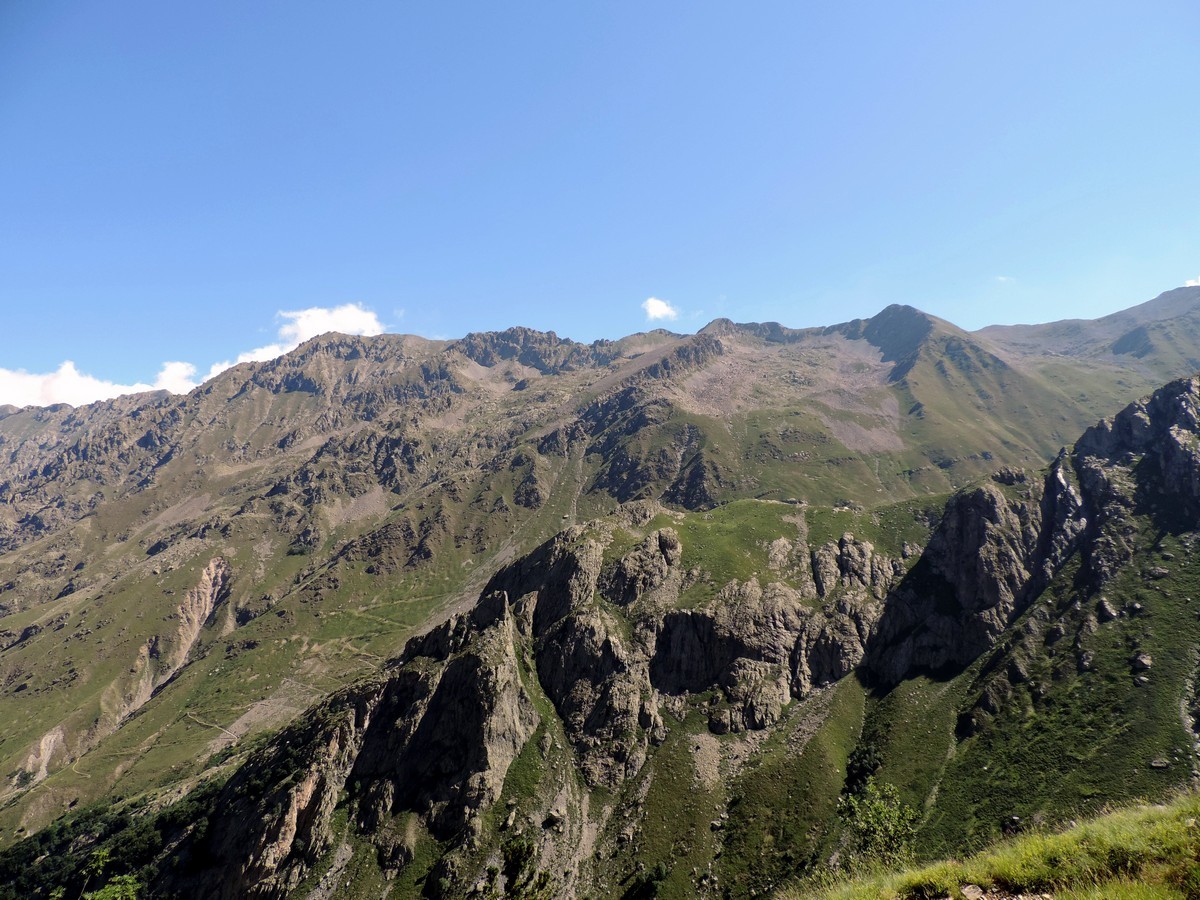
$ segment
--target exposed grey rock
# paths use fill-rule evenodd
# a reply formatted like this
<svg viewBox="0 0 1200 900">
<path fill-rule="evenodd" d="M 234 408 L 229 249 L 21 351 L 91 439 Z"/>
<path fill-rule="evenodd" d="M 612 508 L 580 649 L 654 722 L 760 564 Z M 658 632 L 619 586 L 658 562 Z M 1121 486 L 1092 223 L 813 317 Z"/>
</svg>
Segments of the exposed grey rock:
<svg viewBox="0 0 1200 900">
<path fill-rule="evenodd" d="M 818 595 L 824 599 L 839 589 L 855 592 L 864 592 L 877 599 L 882 599 L 905 571 L 904 566 L 898 561 L 876 554 L 872 545 L 868 542 L 857 540 L 852 534 L 846 533 L 837 543 L 829 542 L 812 552 L 812 571 Z"/>
<path fill-rule="evenodd" d="M 1065 457 L 1061 455 L 1047 474 L 1039 490 L 1031 490 L 1028 498 L 1009 499 L 996 486 L 986 485 L 952 498 L 921 559 L 892 595 L 872 639 L 870 668 L 887 683 L 896 682 L 915 669 L 935 669 L 968 663 L 989 647 L 1052 576 L 1058 564 L 1072 551 L 1087 521 L 1081 514 L 1081 500 L 1068 475 Z"/>
<path fill-rule="evenodd" d="M 215 809 L 216 818 L 193 852 L 211 864 L 194 874 L 168 873 L 164 888 L 198 898 L 282 897 L 296 887 L 332 842 L 331 818 L 340 793 L 350 788 L 359 827 L 383 834 L 379 851 L 394 871 L 411 852 L 380 831 L 382 823 L 403 809 L 421 814 L 435 835 L 445 838 L 459 832 L 498 797 L 506 770 L 538 723 L 538 716 L 521 685 L 514 645 L 516 626 L 505 594 L 490 594 L 473 610 L 409 644 L 397 668 L 333 696 L 308 717 L 285 730 L 231 779 Z"/>
<path fill-rule="evenodd" d="M 639 545 L 623 557 L 604 581 L 603 594 L 615 603 L 627 605 L 639 597 L 663 585 L 671 568 L 679 564 L 682 552 L 682 546 L 678 535 L 673 529 L 665 528 L 651 534 Z"/>
<path fill-rule="evenodd" d="M 1026 483 L 1028 479 L 1025 470 L 1007 466 L 1002 468 L 993 474 L 992 478 L 996 483 L 1008 486 L 1012 486 Z"/>
</svg>

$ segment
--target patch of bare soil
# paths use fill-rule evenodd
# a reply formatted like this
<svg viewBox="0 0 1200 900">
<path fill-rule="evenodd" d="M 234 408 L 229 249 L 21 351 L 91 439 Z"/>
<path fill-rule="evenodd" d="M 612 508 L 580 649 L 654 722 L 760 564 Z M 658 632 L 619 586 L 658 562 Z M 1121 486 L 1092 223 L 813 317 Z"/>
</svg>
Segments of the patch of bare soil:
<svg viewBox="0 0 1200 900">
<path fill-rule="evenodd" d="M 505 393 L 511 390 L 513 383 L 522 379 L 540 376 L 539 370 L 511 361 L 506 361 L 490 367 L 485 366 L 464 357 L 458 368 L 459 374 L 477 384 L 483 389 L 493 394 Z"/>
<path fill-rule="evenodd" d="M 187 498 L 165 509 L 148 523 L 148 528 L 153 529 L 172 526 L 197 519 L 205 513 L 211 503 L 211 496 L 207 491 Z"/>
<path fill-rule="evenodd" d="M 721 745 L 718 739 L 712 734 L 700 734 L 695 737 L 692 752 L 693 761 L 696 769 L 695 773 L 697 782 L 706 789 L 712 789 L 720 783 L 721 777 L 720 769 L 721 755 Z"/>
<path fill-rule="evenodd" d="M 697 414 L 719 417 L 765 407 L 785 408 L 815 399 L 833 408 L 878 413 L 879 392 L 886 389 L 887 365 L 881 362 L 878 350 L 862 341 L 848 341 L 840 335 L 813 335 L 794 344 L 770 345 L 751 338 L 724 337 L 725 353 L 686 379 L 672 394 L 672 400 L 684 409 Z"/>
<path fill-rule="evenodd" d="M 968 900 L 1053 900 L 1053 895 L 1046 893 L 1013 894 L 1008 892 L 997 890 L 987 890 L 975 885 L 969 884 L 960 888 L 960 895 Z"/>
<path fill-rule="evenodd" d="M 788 737 L 787 742 L 789 754 L 799 754 L 824 723 L 828 715 L 829 706 L 832 699 L 834 686 L 815 689 L 808 697 L 801 701 L 794 713 L 795 720 Z"/>
<path fill-rule="evenodd" d="M 681 389 L 674 393 L 673 400 L 684 410 L 695 414 L 718 418 L 750 408 L 755 390 L 755 383 L 762 375 L 761 368 L 751 365 L 749 360 L 737 353 L 729 353 L 716 359 L 684 381 Z"/>
<path fill-rule="evenodd" d="M 885 426 L 867 427 L 853 421 L 839 420 L 823 416 L 821 420 L 833 437 L 849 450 L 859 453 L 871 453 L 904 450 L 904 443 L 899 434 L 893 427 Z"/>
<path fill-rule="evenodd" d="M 221 731 L 208 743 L 207 752 L 211 754 L 223 749 L 250 734 L 265 730 L 281 728 L 324 696 L 325 692 L 317 688 L 285 678 L 279 689 L 270 696 L 254 703 L 237 719 L 226 728 L 216 725 L 211 726 Z"/>
<path fill-rule="evenodd" d="M 326 509 L 326 515 L 330 526 L 335 528 L 350 523 L 383 516 L 390 510 L 394 497 L 381 486 L 376 486 L 363 494 L 342 502 L 329 505 Z"/>
</svg>

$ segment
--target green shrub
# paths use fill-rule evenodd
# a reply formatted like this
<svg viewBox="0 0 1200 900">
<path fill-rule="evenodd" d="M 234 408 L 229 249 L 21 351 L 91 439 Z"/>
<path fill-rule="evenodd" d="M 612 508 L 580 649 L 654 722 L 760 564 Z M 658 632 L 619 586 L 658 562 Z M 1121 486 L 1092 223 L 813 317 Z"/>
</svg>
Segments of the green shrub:
<svg viewBox="0 0 1200 900">
<path fill-rule="evenodd" d="M 852 868 L 867 866 L 896 867 L 910 860 L 919 818 L 914 810 L 901 802 L 896 788 L 890 784 L 877 782 L 874 777 L 868 777 L 859 792 L 843 796 L 839 801 L 838 812 L 846 828 L 850 842 L 849 854 Z"/>
</svg>

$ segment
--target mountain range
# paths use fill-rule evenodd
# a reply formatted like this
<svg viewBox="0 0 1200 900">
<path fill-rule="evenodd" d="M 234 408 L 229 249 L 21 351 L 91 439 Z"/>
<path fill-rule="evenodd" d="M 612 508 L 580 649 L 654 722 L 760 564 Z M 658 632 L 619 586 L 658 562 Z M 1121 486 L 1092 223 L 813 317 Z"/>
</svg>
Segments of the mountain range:
<svg viewBox="0 0 1200 900">
<path fill-rule="evenodd" d="M 847 844 L 837 805 L 867 777 L 891 784 L 921 818 L 915 843 L 922 854 L 978 848 L 1015 822 L 1059 821 L 1125 798 L 1163 796 L 1194 778 L 1199 575 L 1191 562 L 1200 491 L 1200 288 L 1186 287 L 1103 319 L 966 331 L 907 306 L 889 306 L 874 317 L 811 330 L 716 320 L 693 336 L 658 331 L 584 345 L 522 327 L 439 342 L 412 336 L 319 336 L 279 359 L 233 367 L 185 396 L 145 393 L 82 407 L 0 408 L 0 853 L 8 897 L 84 891 L 89 854 L 104 850 L 111 874 L 137 874 L 152 896 L 750 896 L 836 860 Z"/>
</svg>

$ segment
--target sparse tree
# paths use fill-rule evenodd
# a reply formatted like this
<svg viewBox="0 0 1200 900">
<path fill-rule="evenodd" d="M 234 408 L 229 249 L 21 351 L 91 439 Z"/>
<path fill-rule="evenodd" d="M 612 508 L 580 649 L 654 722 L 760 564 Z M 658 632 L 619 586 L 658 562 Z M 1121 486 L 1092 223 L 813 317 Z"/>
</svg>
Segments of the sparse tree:
<svg viewBox="0 0 1200 900">
<path fill-rule="evenodd" d="M 84 883 L 80 896 L 83 897 L 91 881 L 98 878 L 102 875 L 110 860 L 110 851 L 106 848 L 97 848 L 92 853 L 83 869 Z"/>
<path fill-rule="evenodd" d="M 919 817 L 916 811 L 902 802 L 895 787 L 869 776 L 859 792 L 844 796 L 839 802 L 839 814 L 846 827 L 851 843 L 850 851 L 851 865 L 881 865 L 887 867 L 896 867 L 910 860 Z"/>
</svg>

